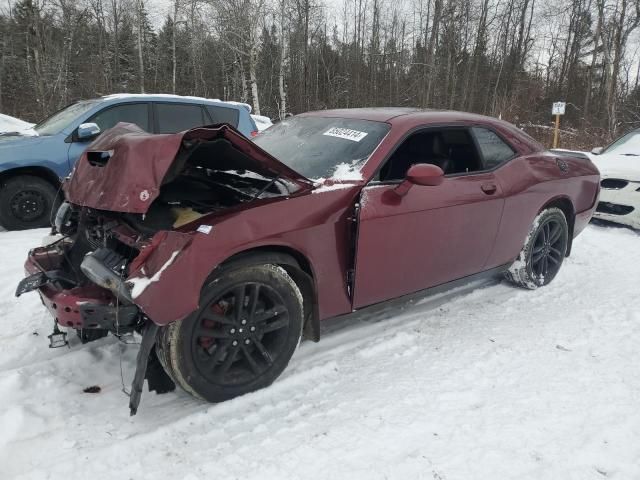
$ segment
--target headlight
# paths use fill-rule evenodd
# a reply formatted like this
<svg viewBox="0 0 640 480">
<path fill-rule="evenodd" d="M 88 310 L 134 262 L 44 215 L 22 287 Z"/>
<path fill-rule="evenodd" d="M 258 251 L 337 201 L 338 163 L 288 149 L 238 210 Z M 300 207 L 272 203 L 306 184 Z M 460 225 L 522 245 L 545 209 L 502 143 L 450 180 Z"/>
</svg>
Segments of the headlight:
<svg viewBox="0 0 640 480">
<path fill-rule="evenodd" d="M 54 225 L 58 233 L 65 234 L 71 233 L 74 227 L 75 222 L 73 218 L 73 210 L 71 204 L 65 201 L 60 206 L 55 216 Z"/>
</svg>

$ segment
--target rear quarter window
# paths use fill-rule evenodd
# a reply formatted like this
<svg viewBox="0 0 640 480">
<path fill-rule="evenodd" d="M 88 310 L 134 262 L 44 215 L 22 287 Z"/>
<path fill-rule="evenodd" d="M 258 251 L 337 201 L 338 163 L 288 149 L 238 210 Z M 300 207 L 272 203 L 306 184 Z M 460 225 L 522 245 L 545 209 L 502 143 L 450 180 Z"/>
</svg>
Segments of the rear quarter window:
<svg viewBox="0 0 640 480">
<path fill-rule="evenodd" d="M 485 169 L 492 169 L 500 165 L 513 157 L 516 152 L 494 132 L 488 129 L 480 127 L 473 127 L 472 131 L 476 140 L 482 156 Z"/>
<path fill-rule="evenodd" d="M 209 123 L 208 119 L 205 120 L 204 112 L 201 106 L 196 104 L 155 103 L 156 114 L 158 129 L 158 133 L 174 133 L 183 131 Z"/>
<path fill-rule="evenodd" d="M 239 119 L 239 111 L 234 108 L 207 105 L 206 107 L 209 114 L 214 124 L 223 123 L 231 124 L 234 128 L 238 128 Z"/>
</svg>

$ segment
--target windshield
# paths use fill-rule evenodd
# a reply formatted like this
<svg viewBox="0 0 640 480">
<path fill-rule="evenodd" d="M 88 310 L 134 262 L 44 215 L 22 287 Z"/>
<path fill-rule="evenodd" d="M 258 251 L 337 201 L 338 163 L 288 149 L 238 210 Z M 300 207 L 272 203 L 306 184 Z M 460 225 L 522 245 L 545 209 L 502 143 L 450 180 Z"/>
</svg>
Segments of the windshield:
<svg viewBox="0 0 640 480">
<path fill-rule="evenodd" d="M 331 177 L 347 180 L 356 180 L 361 178 L 359 169 L 379 144 L 391 127 L 386 123 L 356 119 L 313 117 L 294 117 L 282 121 L 261 133 L 254 141 L 258 145 L 280 161 L 307 178 L 317 180 Z"/>
<path fill-rule="evenodd" d="M 635 156 L 640 156 L 640 131 L 635 130 L 626 134 L 619 138 L 607 147 L 602 153 L 615 153 L 620 155 Z"/>
<path fill-rule="evenodd" d="M 79 116 L 90 110 L 95 105 L 96 101 L 94 100 L 87 100 L 74 103 L 55 113 L 35 126 L 34 128 L 38 133 L 40 135 L 54 135 L 60 132 Z"/>
</svg>

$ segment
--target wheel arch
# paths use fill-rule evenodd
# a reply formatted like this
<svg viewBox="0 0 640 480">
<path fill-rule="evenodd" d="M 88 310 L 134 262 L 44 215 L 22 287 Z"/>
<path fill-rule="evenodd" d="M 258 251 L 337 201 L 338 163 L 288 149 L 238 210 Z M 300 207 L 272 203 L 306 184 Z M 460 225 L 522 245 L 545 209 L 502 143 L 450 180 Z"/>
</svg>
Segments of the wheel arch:
<svg viewBox="0 0 640 480">
<path fill-rule="evenodd" d="M 239 268 L 251 265 L 268 263 L 278 265 L 285 269 L 300 289 L 303 296 L 304 306 L 306 312 L 305 316 L 303 336 L 307 339 L 317 342 L 320 337 L 319 312 L 316 280 L 312 263 L 303 253 L 291 247 L 280 245 L 266 245 L 248 249 L 234 254 L 219 264 L 211 274 L 210 278 L 224 270 Z"/>
<path fill-rule="evenodd" d="M 567 251 L 565 256 L 569 258 L 572 248 L 574 227 L 575 221 L 575 209 L 572 201 L 566 196 L 558 196 L 549 201 L 540 208 L 539 213 L 548 208 L 559 208 L 564 214 L 566 218 L 569 230 L 568 235 Z"/>
<path fill-rule="evenodd" d="M 61 183 L 59 176 L 49 168 L 40 166 L 28 166 L 24 167 L 17 167 L 2 171 L 0 171 L 0 183 L 12 178 L 24 175 L 34 176 L 42 179 L 53 185 L 56 189 L 60 189 Z"/>
</svg>

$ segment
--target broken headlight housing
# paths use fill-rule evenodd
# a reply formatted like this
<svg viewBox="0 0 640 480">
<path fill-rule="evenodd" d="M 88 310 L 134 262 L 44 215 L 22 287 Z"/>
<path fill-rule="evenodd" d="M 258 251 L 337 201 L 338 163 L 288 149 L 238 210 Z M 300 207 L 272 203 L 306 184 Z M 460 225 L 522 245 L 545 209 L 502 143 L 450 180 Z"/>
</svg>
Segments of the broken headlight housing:
<svg viewBox="0 0 640 480">
<path fill-rule="evenodd" d="M 70 203 L 65 201 L 60 206 L 57 211 L 54 222 L 55 231 L 63 235 L 74 233 L 77 222 L 77 215 Z"/>
</svg>

